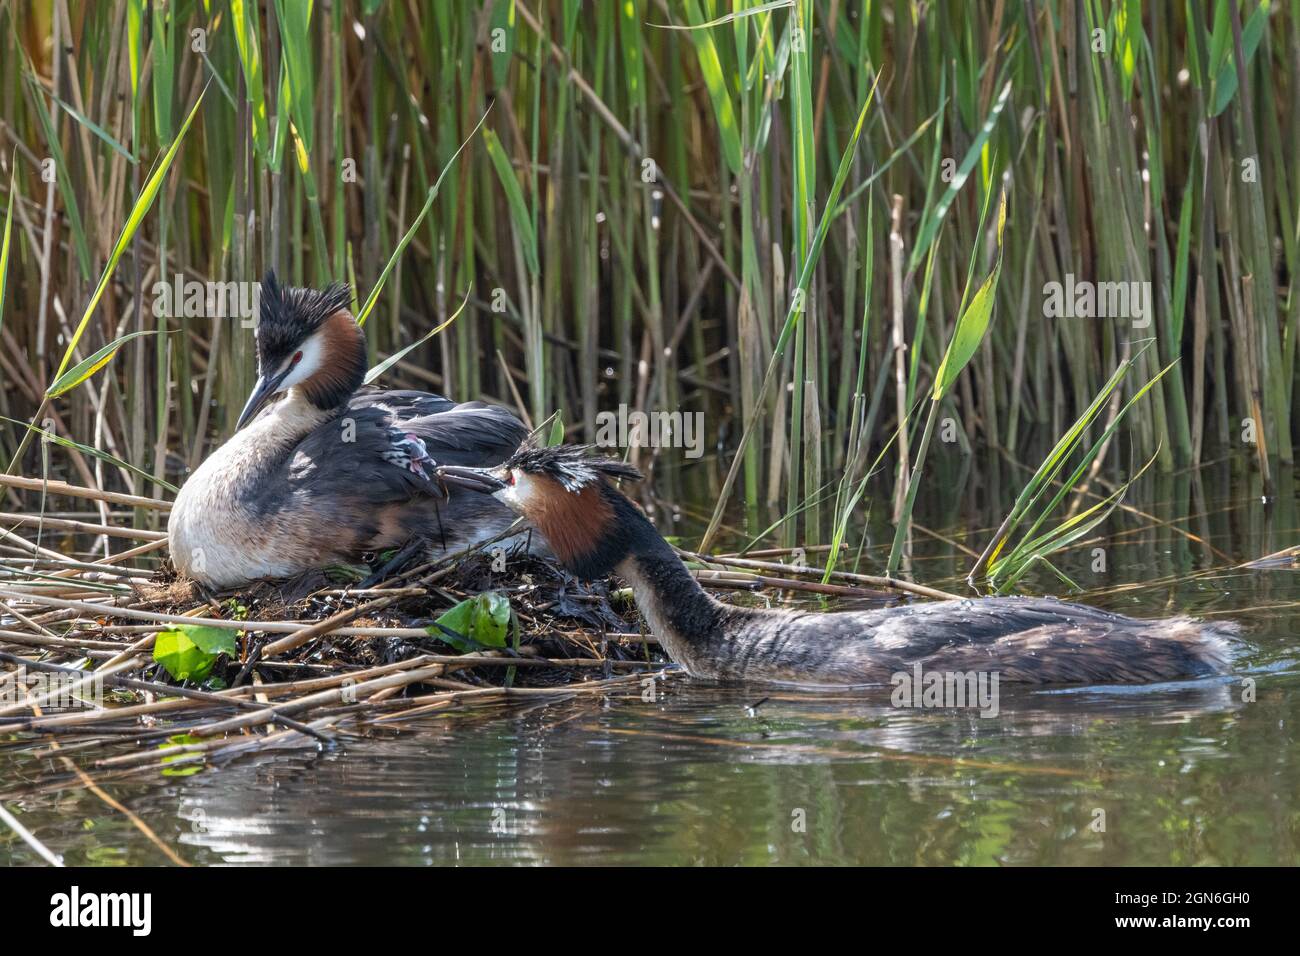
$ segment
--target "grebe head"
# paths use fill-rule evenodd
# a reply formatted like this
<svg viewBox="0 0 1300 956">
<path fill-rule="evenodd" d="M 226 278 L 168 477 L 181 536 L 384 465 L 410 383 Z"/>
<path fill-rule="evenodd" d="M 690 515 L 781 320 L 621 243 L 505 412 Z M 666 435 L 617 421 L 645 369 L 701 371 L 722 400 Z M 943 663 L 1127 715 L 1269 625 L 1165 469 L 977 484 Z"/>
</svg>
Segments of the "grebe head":
<svg viewBox="0 0 1300 956">
<path fill-rule="evenodd" d="M 633 504 L 607 481 L 612 478 L 642 479 L 638 469 L 621 461 L 593 455 L 590 446 L 541 447 L 527 441 L 505 462 L 494 470 L 447 466 L 437 469 L 438 476 L 447 484 L 489 494 L 529 521 L 543 535 L 562 564 L 583 577 L 598 577 L 608 572 L 631 551 L 650 526 Z"/>
<path fill-rule="evenodd" d="M 297 386 L 314 406 L 327 410 L 342 404 L 362 383 L 367 368 L 363 334 L 348 310 L 351 296 L 347 285 L 338 282 L 322 290 L 281 286 L 273 272 L 268 272 L 260 287 L 260 313 L 256 332 L 259 378 L 237 423 L 237 429 L 250 422 L 271 397 Z"/>
</svg>

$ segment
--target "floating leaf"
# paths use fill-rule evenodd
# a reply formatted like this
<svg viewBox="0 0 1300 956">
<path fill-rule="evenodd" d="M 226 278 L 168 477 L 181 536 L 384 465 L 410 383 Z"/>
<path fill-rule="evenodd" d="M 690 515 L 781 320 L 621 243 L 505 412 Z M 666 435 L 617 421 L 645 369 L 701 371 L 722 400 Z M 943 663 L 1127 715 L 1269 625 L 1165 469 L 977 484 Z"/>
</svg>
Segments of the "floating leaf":
<svg viewBox="0 0 1300 956">
<path fill-rule="evenodd" d="M 433 636 L 464 652 L 486 647 L 502 648 L 506 646 L 506 639 L 512 612 L 509 598 L 497 592 L 485 592 L 462 601 L 441 615 L 427 630 Z"/>
<path fill-rule="evenodd" d="M 158 633 L 154 647 L 154 660 L 162 665 L 175 680 L 202 680 L 209 674 L 218 656 L 222 654 L 233 656 L 237 651 L 234 631 L 226 628 L 182 624 Z"/>
<path fill-rule="evenodd" d="M 170 747 L 203 743 L 203 738 L 188 734 L 178 734 L 167 738 L 164 742 L 158 745 L 158 749 L 166 749 Z M 189 762 L 181 766 L 163 769 L 162 776 L 189 776 L 199 772 L 204 768 L 200 763 Z M 163 756 L 161 762 L 165 764 L 192 757 L 188 752 Z"/>
</svg>

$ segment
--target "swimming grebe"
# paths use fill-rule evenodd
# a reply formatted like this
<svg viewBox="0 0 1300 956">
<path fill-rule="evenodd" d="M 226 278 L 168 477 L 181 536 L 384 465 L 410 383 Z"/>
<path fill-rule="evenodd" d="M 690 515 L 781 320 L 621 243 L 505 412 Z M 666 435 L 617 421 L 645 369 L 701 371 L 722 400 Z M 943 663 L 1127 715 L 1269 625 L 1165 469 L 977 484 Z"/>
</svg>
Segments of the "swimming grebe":
<svg viewBox="0 0 1300 956">
<path fill-rule="evenodd" d="M 490 494 L 532 522 L 567 569 L 589 579 L 614 571 L 631 584 L 638 607 L 670 658 L 693 676 L 714 679 L 846 686 L 889 683 L 891 676 L 919 665 L 929 672 L 997 672 L 1000 680 L 1033 683 L 1140 683 L 1216 673 L 1227 665 L 1230 629 L 1221 630 L 1184 618 L 1144 621 L 1050 599 L 1004 597 L 941 601 L 874 610 L 827 613 L 737 607 L 724 604 L 706 594 L 674 551 L 636 506 L 607 480 L 642 476 L 622 462 L 590 457 L 586 449 L 570 446 L 541 448 L 526 444 L 497 469 L 441 467 L 436 474 L 449 484 Z"/>
<path fill-rule="evenodd" d="M 351 297 L 343 284 L 320 290 L 282 287 L 269 273 L 260 288 L 260 314 L 256 332 L 259 378 L 230 440 L 217 449 L 185 482 L 174 503 L 168 525 L 171 555 L 178 570 L 209 587 L 226 590 L 263 577 L 291 577 L 306 571 L 359 560 L 364 553 L 409 546 L 437 552 L 463 547 L 503 531 L 516 519 L 509 509 L 482 495 L 448 492 L 432 475 L 437 463 L 488 466 L 503 461 L 527 434 L 523 424 L 506 409 L 478 402 L 459 404 L 432 393 L 362 387 L 367 367 L 364 335 L 347 308 Z M 264 409 L 273 395 L 284 396 Z"/>
</svg>

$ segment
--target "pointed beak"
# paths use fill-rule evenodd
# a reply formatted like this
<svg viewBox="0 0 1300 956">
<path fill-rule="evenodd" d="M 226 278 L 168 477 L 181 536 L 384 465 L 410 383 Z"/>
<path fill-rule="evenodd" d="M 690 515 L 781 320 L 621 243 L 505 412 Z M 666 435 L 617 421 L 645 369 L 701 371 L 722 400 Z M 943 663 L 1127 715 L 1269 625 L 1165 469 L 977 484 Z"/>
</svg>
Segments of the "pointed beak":
<svg viewBox="0 0 1300 956">
<path fill-rule="evenodd" d="M 445 484 L 487 494 L 491 494 L 505 487 L 506 483 L 490 470 L 459 466 L 443 466 L 436 469 L 436 474 Z"/>
<path fill-rule="evenodd" d="M 236 430 L 240 430 L 255 417 L 271 396 L 275 394 L 288 371 L 287 369 L 272 377 L 260 376 L 236 424 Z"/>
</svg>

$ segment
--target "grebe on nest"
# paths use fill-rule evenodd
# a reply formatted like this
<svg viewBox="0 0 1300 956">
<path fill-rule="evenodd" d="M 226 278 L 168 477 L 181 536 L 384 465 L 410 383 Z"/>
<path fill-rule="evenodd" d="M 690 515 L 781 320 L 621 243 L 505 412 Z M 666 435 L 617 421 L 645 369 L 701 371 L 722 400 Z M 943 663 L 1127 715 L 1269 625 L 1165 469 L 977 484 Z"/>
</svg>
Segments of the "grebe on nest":
<svg viewBox="0 0 1300 956">
<path fill-rule="evenodd" d="M 478 402 L 459 404 L 432 393 L 363 387 L 367 368 L 365 339 L 348 308 L 350 296 L 344 284 L 318 290 L 282 287 L 270 273 L 261 284 L 257 341 L 259 378 L 231 438 L 200 465 L 179 490 L 168 521 L 170 551 L 178 571 L 214 589 L 234 588 L 264 577 L 283 578 L 341 563 L 355 563 L 365 554 L 400 547 L 403 557 L 422 547 L 434 553 L 458 549 L 499 533 L 515 521 L 508 508 L 482 495 L 448 492 L 433 476 L 437 464 L 488 466 L 502 462 L 527 434 L 523 424 L 506 409 Z M 284 397 L 265 408 L 274 395 Z"/>
<path fill-rule="evenodd" d="M 611 484 L 610 479 L 640 479 L 640 472 L 623 462 L 589 457 L 587 449 L 571 446 L 543 448 L 526 443 L 498 468 L 440 467 L 436 473 L 447 484 L 486 493 L 526 518 L 548 542 L 559 561 L 579 577 L 596 578 L 614 571 L 631 584 L 639 610 L 671 659 L 693 676 L 714 679 L 845 686 L 888 683 L 892 675 L 919 665 L 927 671 L 997 671 L 1000 680 L 1033 683 L 1141 683 L 1220 673 L 1227 666 L 1231 631 L 1182 618 L 1145 621 L 1051 599 L 1004 597 L 940 601 L 874 610 L 821 613 L 784 609 L 759 609 L 726 605 L 709 596 L 639 508 Z"/>
</svg>

